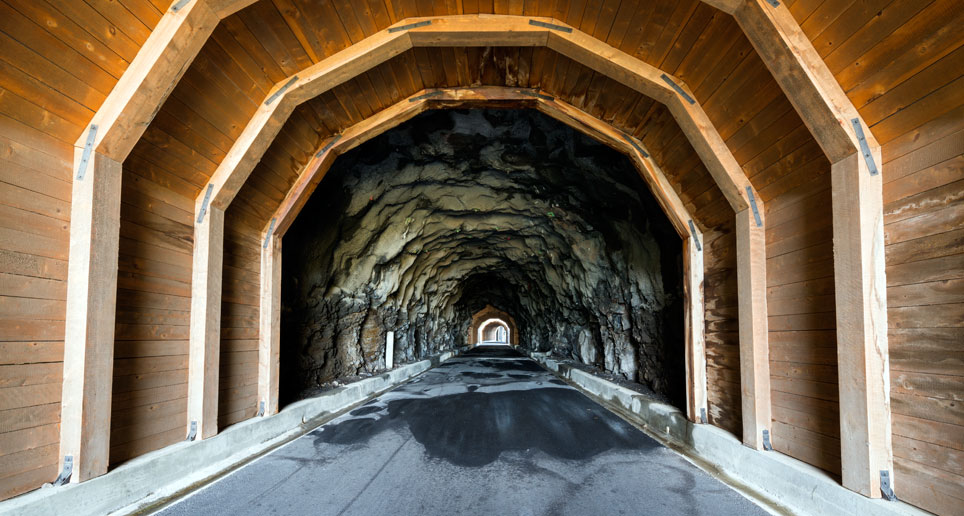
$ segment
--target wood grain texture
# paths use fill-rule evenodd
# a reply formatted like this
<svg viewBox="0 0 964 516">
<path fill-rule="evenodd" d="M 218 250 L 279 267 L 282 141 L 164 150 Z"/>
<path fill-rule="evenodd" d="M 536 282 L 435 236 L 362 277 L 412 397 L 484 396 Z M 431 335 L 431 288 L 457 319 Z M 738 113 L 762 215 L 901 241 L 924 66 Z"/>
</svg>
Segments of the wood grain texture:
<svg viewBox="0 0 964 516">
<path fill-rule="evenodd" d="M 891 384 L 890 395 L 893 417 L 894 461 L 894 489 L 900 499 L 939 514 L 953 514 L 964 502 L 964 495 L 953 485 L 961 485 L 960 470 L 949 472 L 941 461 L 962 443 L 960 426 L 943 426 L 939 436 L 934 427 L 955 420 L 942 400 L 955 398 L 954 390 L 942 379 L 961 374 L 956 348 L 948 345 L 964 337 L 955 326 L 954 306 L 959 289 L 947 281 L 958 276 L 962 266 L 955 261 L 963 244 L 955 235 L 954 209 L 956 185 L 964 175 L 957 160 L 964 151 L 961 98 L 948 94 L 960 76 L 960 67 L 953 66 L 962 46 L 959 18 L 961 13 L 947 1 L 924 4 L 897 3 L 871 8 L 853 7 L 840 13 L 832 23 L 817 25 L 807 34 L 882 146 L 883 170 L 883 202 Z M 791 14 L 806 27 L 808 13 L 791 8 Z"/>
</svg>

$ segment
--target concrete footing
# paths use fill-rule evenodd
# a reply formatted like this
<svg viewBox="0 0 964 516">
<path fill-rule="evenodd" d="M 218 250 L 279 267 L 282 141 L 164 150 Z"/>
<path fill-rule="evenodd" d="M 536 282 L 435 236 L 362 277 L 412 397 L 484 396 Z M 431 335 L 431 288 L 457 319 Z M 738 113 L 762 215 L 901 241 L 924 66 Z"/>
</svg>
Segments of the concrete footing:
<svg viewBox="0 0 964 516">
<path fill-rule="evenodd" d="M 923 516 L 929 514 L 908 504 L 868 498 L 845 488 L 823 471 L 781 453 L 772 451 L 758 451 L 745 446 L 733 435 L 712 425 L 691 423 L 679 409 L 537 353 L 531 356 L 548 369 L 593 397 L 597 398 L 637 425 L 642 427 L 651 435 L 690 458 L 694 463 L 737 488 L 768 503 L 776 511 L 802 515 L 857 514 L 897 516 Z"/>
<path fill-rule="evenodd" d="M 99 477 L 80 483 L 40 489 L 0 503 L 0 515 L 47 514 L 130 514 L 157 504 L 186 489 L 200 485 L 275 447 L 285 443 L 317 427 L 338 413 L 402 383 L 452 357 L 455 353 L 447 352 L 431 359 L 405 365 L 379 375 L 328 391 L 318 396 L 291 404 L 277 414 L 267 417 L 256 417 L 231 426 L 212 438 L 175 444 L 134 459 Z"/>
</svg>

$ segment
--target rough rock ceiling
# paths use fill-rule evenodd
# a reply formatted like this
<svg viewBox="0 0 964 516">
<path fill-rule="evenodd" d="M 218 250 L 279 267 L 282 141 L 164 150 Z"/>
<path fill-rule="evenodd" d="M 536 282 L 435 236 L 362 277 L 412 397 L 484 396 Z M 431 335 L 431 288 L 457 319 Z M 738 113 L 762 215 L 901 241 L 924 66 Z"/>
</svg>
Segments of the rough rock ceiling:
<svg viewBox="0 0 964 516">
<path fill-rule="evenodd" d="M 302 387 L 381 367 L 386 327 L 396 331 L 396 360 L 420 358 L 452 345 L 464 345 L 471 316 L 490 303 L 515 317 L 525 348 L 554 352 L 613 371 L 681 402 L 684 395 L 680 240 L 627 158 L 548 117 L 525 109 L 428 112 L 340 158 L 284 240 L 283 335 L 287 357 L 285 378 L 300 379 Z"/>
</svg>

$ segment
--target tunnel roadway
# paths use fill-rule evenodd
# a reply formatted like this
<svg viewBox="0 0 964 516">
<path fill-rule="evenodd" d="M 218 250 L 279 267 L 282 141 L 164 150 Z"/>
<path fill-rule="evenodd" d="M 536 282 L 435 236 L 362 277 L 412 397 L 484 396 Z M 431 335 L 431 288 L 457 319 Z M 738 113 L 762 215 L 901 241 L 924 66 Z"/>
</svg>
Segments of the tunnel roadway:
<svg viewBox="0 0 964 516">
<path fill-rule="evenodd" d="M 768 514 L 762 508 L 693 465 L 515 351 L 507 348 L 476 348 L 429 371 L 159 510 L 161 515 L 457 515 L 624 515 Z"/>
</svg>

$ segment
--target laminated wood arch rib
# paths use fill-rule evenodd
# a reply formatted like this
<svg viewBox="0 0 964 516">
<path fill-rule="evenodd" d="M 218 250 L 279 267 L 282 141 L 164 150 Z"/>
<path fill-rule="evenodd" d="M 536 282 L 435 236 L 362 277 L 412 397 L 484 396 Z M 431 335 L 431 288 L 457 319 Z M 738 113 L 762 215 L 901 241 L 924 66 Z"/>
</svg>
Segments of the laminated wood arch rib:
<svg viewBox="0 0 964 516">
<path fill-rule="evenodd" d="M 60 426 L 60 469 L 64 468 L 64 457 L 71 456 L 73 465 L 72 482 L 79 482 L 105 473 L 108 467 L 111 393 L 120 219 L 121 165 L 220 20 L 257 0 L 189 0 L 176 2 L 169 8 L 75 143 L 74 153 L 64 355 L 64 374 Z"/>
<path fill-rule="evenodd" d="M 833 197 L 834 268 L 840 408 L 842 485 L 867 496 L 880 498 L 881 471 L 893 478 L 893 455 L 890 406 L 885 264 L 884 254 L 883 179 L 880 147 L 868 126 L 784 3 L 764 0 L 703 0 L 708 4 L 732 14 L 830 161 Z"/>
<path fill-rule="evenodd" d="M 687 385 L 687 415 L 691 421 L 699 422 L 707 407 L 706 380 L 706 362 L 703 320 L 703 264 L 702 233 L 692 222 L 693 218 L 662 171 L 641 142 L 606 123 L 568 104 L 536 91 L 505 87 L 482 87 L 478 88 L 446 88 L 421 91 L 369 118 L 322 142 L 311 160 L 306 164 L 262 233 L 263 243 L 261 254 L 259 372 L 259 399 L 265 401 L 267 415 L 278 411 L 278 379 L 280 348 L 280 271 L 282 238 L 330 167 L 339 155 L 430 109 L 461 108 L 481 108 L 504 105 L 509 101 L 513 105 L 537 110 L 605 144 L 630 158 L 683 242 L 685 309 L 685 354 Z"/>
<path fill-rule="evenodd" d="M 219 344 L 220 275 L 212 274 L 199 275 L 196 271 L 205 270 L 220 262 L 223 242 L 223 214 L 295 107 L 416 46 L 544 46 L 613 79 L 667 106 L 736 214 L 739 297 L 740 342 L 743 426 L 743 443 L 762 450 L 764 433 L 770 426 L 770 395 L 767 350 L 764 220 L 764 205 L 705 112 L 682 81 L 555 19 L 503 15 L 462 15 L 405 19 L 275 84 L 196 199 L 196 214 L 191 329 L 192 365 L 191 390 L 198 393 L 211 390 L 201 385 L 217 385 L 217 367 L 205 366 Z M 189 421 L 211 419 L 218 410 L 208 402 L 189 399 Z"/>
<path fill-rule="evenodd" d="M 516 31 L 507 31 L 519 33 L 507 35 L 511 38 L 520 38 L 516 40 L 505 40 L 504 45 L 515 45 L 528 44 L 528 38 L 532 38 L 537 44 L 541 37 L 544 41 L 543 45 L 551 47 L 561 53 L 586 64 L 592 68 L 633 86 L 641 92 L 646 88 L 653 88 L 652 96 L 668 105 L 708 167 L 715 177 L 723 173 L 735 171 L 742 177 L 742 172 L 732 158 L 719 136 L 709 123 L 698 104 L 692 104 L 683 101 L 679 95 L 667 84 L 653 83 L 653 77 L 634 83 L 640 79 L 633 73 L 635 65 L 630 61 L 628 66 L 626 59 L 635 59 L 613 49 L 589 36 L 576 31 L 572 33 L 564 33 L 550 29 L 537 30 L 531 27 Z M 72 217 L 72 224 L 77 223 L 77 231 L 71 231 L 72 245 L 72 257 L 86 255 L 94 258 L 88 260 L 87 266 L 80 260 L 76 265 L 79 272 L 70 274 L 73 279 L 69 282 L 76 286 L 69 289 L 71 293 L 68 297 L 75 300 L 69 303 L 68 320 L 79 317 L 88 327 L 99 328 L 107 328 L 106 321 L 100 321 L 99 327 L 96 321 L 91 321 L 95 314 L 103 319 L 105 313 L 113 314 L 113 307 L 109 306 L 110 312 L 98 309 L 97 302 L 106 307 L 113 304 L 110 298 L 99 295 L 108 295 L 113 289 L 109 286 L 116 283 L 109 280 L 110 275 L 117 271 L 95 270 L 96 264 L 101 261 L 95 258 L 100 255 L 109 257 L 111 246 L 109 240 L 105 240 L 106 244 L 98 241 L 92 236 L 96 232 L 91 229 L 95 224 L 100 224 L 101 233 L 109 234 L 117 232 L 108 224 L 117 215 L 111 215 L 109 207 L 106 213 L 100 215 L 95 208 L 88 207 L 85 212 L 83 206 L 111 206 L 110 202 L 99 202 L 103 200 L 108 201 L 119 197 L 119 190 L 116 184 L 112 186 L 109 182 L 94 181 L 101 176 L 111 176 L 106 172 L 102 174 L 98 171 L 112 171 L 119 172 L 119 161 L 124 159 L 119 153 L 116 158 L 110 158 L 108 154 L 113 155 L 119 151 L 113 150 L 108 151 L 110 145 L 103 146 L 95 141 L 93 149 L 99 149 L 109 154 L 98 153 L 96 150 L 87 157 L 90 166 L 88 171 L 93 179 L 86 184 L 90 191 L 75 192 L 74 198 L 83 201 L 74 207 L 76 217 Z M 839 110 L 835 108 L 831 97 L 823 97 L 819 96 L 814 97 L 818 101 L 812 108 L 805 110 L 798 105 L 797 109 L 828 154 L 834 162 L 835 192 L 838 176 L 859 180 L 863 176 L 845 176 L 836 172 L 840 170 L 860 170 L 861 165 L 857 154 L 852 153 L 848 154 L 849 150 L 854 145 L 839 147 L 844 151 L 829 151 L 827 142 L 840 137 L 824 138 L 818 134 L 818 126 L 813 123 L 816 115 L 807 115 L 811 111 L 815 113 L 821 109 L 825 112 L 846 114 L 847 109 Z M 749 15 L 740 13 L 745 11 L 752 13 L 751 9 L 768 7 L 761 2 L 744 2 L 734 1 L 725 3 L 731 6 L 725 9 L 735 14 L 751 40 L 759 49 L 760 45 L 759 40 L 761 34 L 773 36 L 774 34 L 781 39 L 773 41 L 780 44 L 799 42 L 796 38 L 800 35 L 799 27 L 789 18 L 790 25 L 784 26 L 784 32 L 774 30 L 779 24 L 771 20 L 766 24 L 753 27 L 746 20 L 750 20 Z M 407 31 L 401 31 L 400 41 L 404 43 L 406 34 L 410 42 L 418 41 L 422 44 L 429 45 L 446 46 L 456 44 L 478 44 L 488 37 L 494 37 L 495 30 L 486 31 L 482 28 L 476 27 L 469 31 L 460 31 L 453 29 L 434 32 L 425 28 L 418 28 Z M 808 67 L 814 67 L 818 68 L 823 65 L 818 56 L 816 62 L 809 63 L 796 60 L 790 60 L 778 65 L 773 62 L 781 56 L 769 55 L 761 51 L 762 55 L 779 82 L 786 90 L 792 82 L 788 82 L 788 78 L 799 81 L 803 86 L 816 84 L 821 80 L 826 79 L 827 75 L 821 76 L 807 73 Z M 192 50 L 186 46 L 180 47 L 170 42 L 178 41 L 176 36 L 170 36 L 168 45 L 162 45 L 164 50 L 159 53 L 150 54 L 149 48 L 157 49 L 158 45 L 150 42 L 155 41 L 152 33 L 152 38 L 137 57 L 142 61 L 162 63 L 181 49 L 186 57 L 180 61 L 180 67 L 174 66 L 159 76 L 165 80 L 157 80 L 153 83 L 168 86 L 175 83 L 179 74 L 197 51 L 197 46 Z M 746 235 L 740 249 L 751 249 L 754 245 L 762 248 L 762 229 L 760 233 L 761 239 L 755 242 L 749 237 L 755 225 L 755 220 L 750 211 L 746 209 L 748 195 L 742 193 L 738 188 L 723 189 L 737 213 L 738 223 L 745 227 L 740 233 Z M 159 106 L 167 92 L 162 88 L 161 93 L 153 96 L 140 97 L 143 101 L 142 109 L 136 109 L 124 107 L 119 111 L 134 115 L 129 119 L 133 122 L 123 127 L 139 135 Z M 857 202 L 847 201 L 861 209 L 855 216 L 857 220 L 851 217 L 848 223 L 857 227 L 861 226 L 860 221 L 865 215 L 869 215 L 872 221 L 874 214 L 873 206 L 865 210 L 868 201 L 862 199 L 869 197 L 871 205 L 875 197 L 873 193 L 873 183 L 867 188 L 858 184 L 857 188 L 850 188 L 849 191 L 858 193 Z M 221 2 L 197 0 L 184 4 L 184 9 L 190 8 L 202 12 L 204 4 L 209 6 L 207 10 L 221 17 L 230 14 L 231 10 L 242 7 L 252 1 L 234 2 Z M 88 349 L 86 345 L 80 347 L 82 356 L 78 360 L 68 354 L 65 358 L 66 370 L 70 370 L 79 361 L 84 377 L 95 375 L 98 370 L 102 373 L 105 367 L 109 367 L 109 360 L 105 361 L 101 355 L 96 364 L 88 365 L 85 358 Z M 763 355 L 765 364 L 765 302 L 763 305 L 764 311 L 756 314 L 762 313 L 763 317 L 743 317 L 744 305 L 741 301 L 741 334 L 744 330 L 743 323 L 749 324 L 751 334 L 759 335 L 759 329 L 763 327 Z M 842 253 L 838 256 L 854 256 L 854 258 L 843 258 L 853 264 L 862 261 L 866 255 L 873 259 L 873 254 L 866 250 L 871 248 L 863 244 L 869 238 L 865 235 L 858 235 L 855 253 Z M 106 279 L 107 288 L 102 292 L 89 293 L 87 285 L 97 282 L 89 282 L 90 278 Z M 868 289 L 861 285 L 875 285 L 874 281 L 864 281 L 859 284 L 857 290 L 850 286 L 848 291 L 856 290 L 862 292 L 857 300 L 866 303 Z M 749 275 L 744 278 L 751 283 L 745 285 L 741 280 L 741 292 L 758 290 L 762 291 L 761 285 L 753 285 L 754 275 Z M 868 326 L 867 320 L 852 323 L 840 322 L 841 328 L 850 327 L 859 332 Z M 104 107 L 99 111 L 96 120 L 111 119 L 100 114 L 108 112 L 106 106 L 110 105 L 116 107 L 118 103 L 110 100 L 116 97 L 113 92 Z M 79 163 L 84 160 L 83 149 L 88 131 L 85 132 L 78 144 L 77 157 L 75 161 Z M 173 20 L 174 14 L 167 13 L 155 33 L 164 34 L 160 29 L 169 18 Z M 868 131 L 864 131 L 869 140 L 871 153 L 876 155 L 875 145 Z M 97 337 L 83 337 L 85 343 L 91 340 L 99 341 L 110 341 L 101 335 Z M 86 335 L 88 329 L 82 328 L 80 332 L 68 330 L 67 335 Z M 590 40 L 593 49 L 603 49 L 598 52 L 580 44 L 583 39 Z M 188 41 L 202 41 L 207 37 L 194 35 L 187 38 Z M 68 406 L 72 404 L 72 400 L 65 395 L 65 415 Z M 689 92 L 687 88 L 678 81 L 675 81 L 683 92 Z M 886 340 L 883 340 L 884 362 L 886 366 Z M 787 45 L 791 54 L 797 51 L 797 47 Z M 750 389 L 751 393 L 764 390 L 757 386 Z M 837 269 L 843 271 L 847 270 L 844 264 L 838 264 Z M 831 126 L 830 135 L 836 134 L 839 127 L 835 129 Z M 876 406 L 876 401 L 865 399 L 868 404 Z M 749 255 L 741 250 L 740 254 L 746 260 Z M 887 324 L 881 324 L 877 320 L 878 328 L 885 328 Z M 127 78 L 130 72 L 136 69 L 132 64 L 131 70 L 123 76 Z M 759 310 L 759 304 L 746 309 Z M 108 122 L 101 122 L 106 127 L 114 127 Z M 830 77 L 830 85 L 839 89 Z M 744 409 L 744 417 L 753 411 Z M 864 343 L 868 342 L 868 337 L 860 337 Z M 72 421 L 77 418 L 65 418 L 66 423 Z M 400 22 L 395 26 L 404 25 L 410 21 Z M 764 275 L 759 275 L 757 280 L 762 282 Z M 72 345 L 67 349 L 78 349 L 77 345 Z M 846 362 L 845 357 L 841 356 L 841 365 Z M 276 88 L 278 89 L 289 82 L 285 81 Z M 132 80 L 129 84 L 141 84 L 135 80 Z M 84 203 L 83 199 L 90 199 L 95 201 Z M 839 303 L 838 307 L 844 307 L 848 303 Z M 114 92 L 123 90 L 119 85 Z M 516 21 L 528 20 L 528 18 L 516 17 L 521 19 Z M 220 236 L 214 233 L 213 237 L 217 240 Z M 87 392 L 82 389 L 84 397 L 88 396 Z M 223 199 L 222 192 L 218 191 L 219 197 Z M 844 289 L 838 288 L 839 293 L 844 293 Z M 553 21 L 553 25 L 565 26 Z M 182 14 L 188 12 L 194 12 L 189 10 L 183 10 Z M 142 55 L 153 56 L 140 59 Z M 120 154 L 126 155 L 130 148 Z M 838 319 L 842 315 L 838 308 Z M 212 263 L 209 255 L 207 263 Z M 876 313 L 872 306 L 871 314 Z M 823 116 L 824 121 L 831 119 Z M 841 118 L 839 116 L 835 119 L 839 122 Z M 791 100 L 795 100 L 793 95 L 790 95 Z M 741 342 L 748 340 L 741 337 Z M 175 31 L 175 35 L 183 33 Z M 73 242 L 76 234 L 77 242 Z M 72 262 L 71 269 L 76 266 Z M 848 437 L 852 433 L 845 432 Z M 84 231 L 85 223 L 88 230 Z M 715 5 L 720 2 L 710 2 Z M 183 39 L 178 44 L 185 43 Z M 842 130 L 846 133 L 845 125 Z M 869 235 L 873 237 L 873 230 Z M 116 250 L 116 243 L 112 246 Z M 216 331 L 216 324 L 212 329 Z M 80 418 L 87 419 L 87 415 Z M 74 188 L 78 187 L 77 181 Z M 874 336 L 869 336 L 872 341 Z M 889 429 L 889 424 L 884 426 Z M 762 205 L 760 211 L 762 217 Z M 842 374 L 842 378 L 848 375 Z M 871 275 L 870 280 L 875 278 Z M 877 340 L 878 346 L 881 341 Z M 210 17 L 210 13 L 205 16 Z M 802 41 L 806 42 L 806 37 Z M 864 346 L 864 351 L 868 348 Z M 837 198 L 835 193 L 835 202 Z"/>
</svg>

